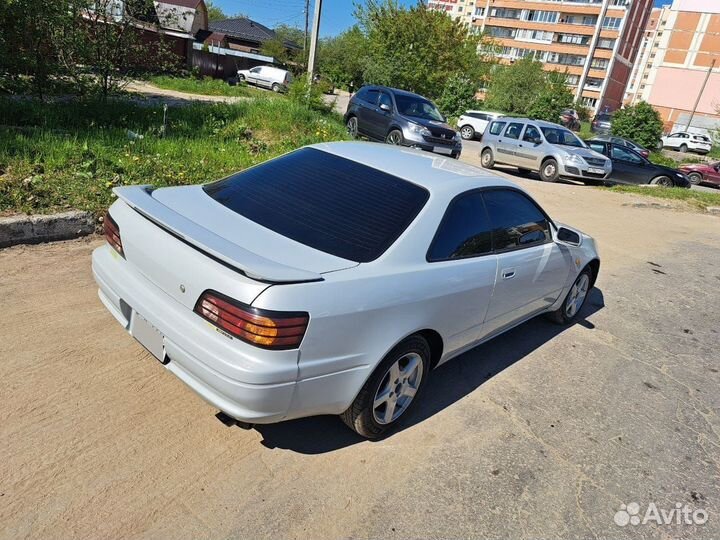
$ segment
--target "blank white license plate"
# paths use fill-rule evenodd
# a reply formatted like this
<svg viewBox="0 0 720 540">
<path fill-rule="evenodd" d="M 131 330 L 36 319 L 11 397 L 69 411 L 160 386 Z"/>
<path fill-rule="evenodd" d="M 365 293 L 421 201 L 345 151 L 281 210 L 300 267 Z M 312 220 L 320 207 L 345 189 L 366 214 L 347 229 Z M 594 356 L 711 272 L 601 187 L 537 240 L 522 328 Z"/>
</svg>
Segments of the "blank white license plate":
<svg viewBox="0 0 720 540">
<path fill-rule="evenodd" d="M 605 174 L 605 170 L 604 169 L 596 168 L 588 168 L 588 172 L 595 174 Z"/>
<path fill-rule="evenodd" d="M 133 310 L 131 324 L 131 334 L 140 344 L 161 362 L 164 360 L 164 354 L 163 335 L 151 324 L 139 314 Z"/>
<path fill-rule="evenodd" d="M 435 147 L 434 148 L 434 152 L 447 155 L 451 155 L 452 151 L 452 149 L 447 147 L 443 147 L 437 146 Z"/>
</svg>

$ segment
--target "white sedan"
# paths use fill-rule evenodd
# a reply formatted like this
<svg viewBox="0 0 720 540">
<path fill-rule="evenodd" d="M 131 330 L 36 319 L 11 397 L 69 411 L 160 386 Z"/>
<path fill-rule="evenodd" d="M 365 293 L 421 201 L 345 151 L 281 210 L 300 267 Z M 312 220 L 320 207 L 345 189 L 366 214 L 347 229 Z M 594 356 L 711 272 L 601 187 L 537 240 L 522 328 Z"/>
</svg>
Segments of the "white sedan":
<svg viewBox="0 0 720 540">
<path fill-rule="evenodd" d="M 102 302 L 126 330 L 166 367 L 211 404 L 234 419 L 249 423 L 271 423 L 310 415 L 337 414 L 361 436 L 378 437 L 396 424 L 433 387 L 425 387 L 432 369 L 469 349 L 544 312 L 561 324 L 575 321 L 599 272 L 599 259 L 593 238 L 554 222 L 529 195 L 510 182 L 454 160 L 404 148 L 350 141 L 305 147 L 208 185 L 156 189 L 146 186 L 116 188 L 117 199 L 105 219 L 106 244 L 93 251 L 92 266 Z"/>
</svg>

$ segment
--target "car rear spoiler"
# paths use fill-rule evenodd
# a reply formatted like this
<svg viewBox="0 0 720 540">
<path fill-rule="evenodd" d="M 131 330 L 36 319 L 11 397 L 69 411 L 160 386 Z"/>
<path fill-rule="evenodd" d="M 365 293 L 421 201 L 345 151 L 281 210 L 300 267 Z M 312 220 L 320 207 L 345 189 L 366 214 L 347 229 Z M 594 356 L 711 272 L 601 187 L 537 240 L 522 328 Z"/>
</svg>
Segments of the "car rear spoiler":
<svg viewBox="0 0 720 540">
<path fill-rule="evenodd" d="M 268 259 L 250 251 L 204 228 L 164 205 L 152 196 L 153 187 L 149 185 L 114 187 L 113 192 L 123 201 L 137 212 L 182 241 L 203 252 L 215 260 L 240 272 L 252 279 L 268 283 L 290 283 L 322 281 L 323 277 L 317 273 L 285 265 Z"/>
</svg>

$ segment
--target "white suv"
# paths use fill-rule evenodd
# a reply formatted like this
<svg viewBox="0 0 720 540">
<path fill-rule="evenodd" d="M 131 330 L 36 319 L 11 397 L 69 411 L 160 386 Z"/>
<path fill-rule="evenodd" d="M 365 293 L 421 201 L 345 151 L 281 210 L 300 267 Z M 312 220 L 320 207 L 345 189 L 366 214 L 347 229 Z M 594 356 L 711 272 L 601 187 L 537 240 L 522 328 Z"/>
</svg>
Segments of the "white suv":
<svg viewBox="0 0 720 540">
<path fill-rule="evenodd" d="M 502 113 L 483 111 L 469 110 L 459 117 L 457 126 L 458 125 L 462 139 L 471 140 L 477 135 L 482 136 L 488 124 L 494 120 L 502 116 Z"/>
<path fill-rule="evenodd" d="M 683 152 L 692 151 L 703 154 L 710 152 L 712 148 L 712 142 L 707 136 L 683 132 L 677 132 L 661 138 L 663 147 L 674 149 Z"/>
</svg>

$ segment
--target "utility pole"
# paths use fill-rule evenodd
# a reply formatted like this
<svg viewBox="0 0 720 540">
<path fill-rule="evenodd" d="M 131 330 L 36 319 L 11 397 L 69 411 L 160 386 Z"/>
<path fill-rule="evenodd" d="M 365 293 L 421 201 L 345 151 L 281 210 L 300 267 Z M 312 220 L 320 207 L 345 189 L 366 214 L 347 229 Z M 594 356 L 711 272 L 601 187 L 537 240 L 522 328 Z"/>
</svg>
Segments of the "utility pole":
<svg viewBox="0 0 720 540">
<path fill-rule="evenodd" d="M 314 15 L 309 54 L 308 65 L 308 76 L 309 84 L 312 84 L 313 75 L 315 67 L 315 60 L 319 30 L 322 4 L 322 0 L 315 0 Z"/>
<path fill-rule="evenodd" d="M 304 38 L 303 55 L 304 67 L 307 67 L 308 57 L 308 41 L 309 19 L 309 6 L 310 0 L 305 0 L 305 7 L 304 11 L 305 15 L 305 23 Z"/>
<path fill-rule="evenodd" d="M 691 126 L 692 121 L 694 117 L 703 93 L 716 62 L 716 59 L 713 59 L 707 73 L 701 88 L 694 105 L 686 130 L 688 133 Z"/>
</svg>

